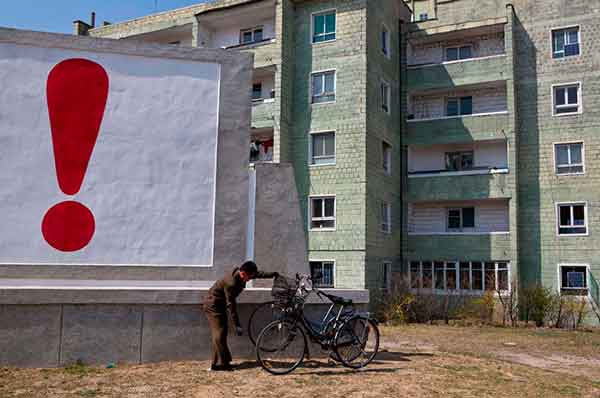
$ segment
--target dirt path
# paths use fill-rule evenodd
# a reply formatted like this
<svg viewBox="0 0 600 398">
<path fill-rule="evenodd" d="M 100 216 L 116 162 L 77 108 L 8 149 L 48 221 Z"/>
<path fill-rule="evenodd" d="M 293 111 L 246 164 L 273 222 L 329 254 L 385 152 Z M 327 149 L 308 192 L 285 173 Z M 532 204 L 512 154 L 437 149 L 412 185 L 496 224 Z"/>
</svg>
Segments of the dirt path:
<svg viewBox="0 0 600 398">
<path fill-rule="evenodd" d="M 595 371 L 575 377 L 566 377 L 561 368 L 589 369 L 597 366 L 596 357 L 600 335 L 585 336 L 572 345 L 569 335 L 551 335 L 544 337 L 527 334 L 498 335 L 499 331 L 474 328 L 417 327 L 383 328 L 382 352 L 368 368 L 362 371 L 353 371 L 321 361 L 311 361 L 291 375 L 280 377 L 270 376 L 251 361 L 241 363 L 239 371 L 224 373 L 207 372 L 208 362 L 170 362 L 140 365 L 120 365 L 113 369 L 85 367 L 74 367 L 59 369 L 0 369 L 0 397 L 62 398 L 67 397 L 125 397 L 129 398 L 164 397 L 206 398 L 237 397 L 268 398 L 327 397 L 359 398 L 368 397 L 536 397 L 600 397 L 600 378 Z M 549 350 L 553 344 L 555 353 L 564 346 L 569 357 L 552 358 Z M 514 345 L 503 345 L 508 337 Z M 486 346 L 491 346 L 493 350 L 482 350 Z"/>
</svg>

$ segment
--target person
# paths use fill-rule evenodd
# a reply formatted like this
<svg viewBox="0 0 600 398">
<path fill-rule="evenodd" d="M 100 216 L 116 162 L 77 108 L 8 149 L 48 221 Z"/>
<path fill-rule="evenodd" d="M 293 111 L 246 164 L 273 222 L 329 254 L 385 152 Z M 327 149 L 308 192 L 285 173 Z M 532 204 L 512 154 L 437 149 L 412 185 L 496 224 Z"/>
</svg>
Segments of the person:
<svg viewBox="0 0 600 398">
<path fill-rule="evenodd" d="M 226 371 L 233 370 L 231 363 L 232 359 L 230 351 L 227 344 L 227 338 L 230 321 L 235 325 L 236 333 L 239 337 L 244 333 L 241 327 L 237 310 L 236 297 L 244 290 L 247 282 L 253 279 L 269 279 L 279 276 L 277 272 L 259 272 L 257 266 L 253 261 L 246 261 L 240 267 L 236 267 L 231 271 L 226 273 L 224 277 L 216 281 L 209 290 L 203 304 L 203 308 L 208 320 L 212 338 L 212 361 L 209 370 L 214 371 Z M 230 320 L 228 318 L 229 312 Z"/>
</svg>

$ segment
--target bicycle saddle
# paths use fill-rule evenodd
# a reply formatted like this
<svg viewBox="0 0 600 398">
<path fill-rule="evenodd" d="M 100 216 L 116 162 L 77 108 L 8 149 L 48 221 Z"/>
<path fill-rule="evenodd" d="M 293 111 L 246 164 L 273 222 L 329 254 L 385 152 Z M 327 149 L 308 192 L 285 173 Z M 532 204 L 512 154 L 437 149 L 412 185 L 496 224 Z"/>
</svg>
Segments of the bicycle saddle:
<svg viewBox="0 0 600 398">
<path fill-rule="evenodd" d="M 353 303 L 352 299 L 347 299 L 337 296 L 321 292 L 322 294 L 335 304 L 338 305 L 344 305 L 342 306 L 352 305 Z"/>
</svg>

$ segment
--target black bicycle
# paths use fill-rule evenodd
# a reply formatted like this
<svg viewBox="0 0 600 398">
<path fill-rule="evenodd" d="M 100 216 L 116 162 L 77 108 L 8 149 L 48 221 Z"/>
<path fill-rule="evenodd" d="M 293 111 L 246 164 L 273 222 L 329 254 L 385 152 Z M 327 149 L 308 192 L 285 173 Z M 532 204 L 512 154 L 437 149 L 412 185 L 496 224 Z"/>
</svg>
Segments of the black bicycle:
<svg viewBox="0 0 600 398">
<path fill-rule="evenodd" d="M 331 352 L 331 357 L 349 368 L 357 369 L 367 366 L 375 357 L 379 348 L 379 332 L 376 321 L 370 317 L 368 313 L 359 313 L 353 307 L 352 301 L 323 292 L 312 286 L 312 280 L 307 276 L 298 276 L 294 279 L 281 276 L 275 279 L 272 291 L 277 306 L 276 319 L 263 328 L 256 340 L 256 350 L 257 360 L 265 370 L 272 374 L 279 375 L 290 373 L 299 366 L 309 352 L 309 340 L 318 345 L 323 349 Z M 329 309 L 320 321 L 312 321 L 304 314 L 305 300 L 313 293 L 332 302 Z"/>
</svg>

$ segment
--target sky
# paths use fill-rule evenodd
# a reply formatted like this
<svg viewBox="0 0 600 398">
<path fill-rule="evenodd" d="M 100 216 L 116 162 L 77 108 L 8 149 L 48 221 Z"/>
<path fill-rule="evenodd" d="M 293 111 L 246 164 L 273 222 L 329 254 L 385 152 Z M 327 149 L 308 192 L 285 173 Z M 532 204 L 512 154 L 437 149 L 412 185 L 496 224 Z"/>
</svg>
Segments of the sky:
<svg viewBox="0 0 600 398">
<path fill-rule="evenodd" d="M 81 20 L 89 23 L 91 12 L 96 11 L 96 24 L 101 25 L 103 21 L 118 22 L 158 12 L 204 2 L 207 0 L 0 0 L 0 26 L 6 27 L 49 32 L 72 33 L 72 21 Z"/>
</svg>

